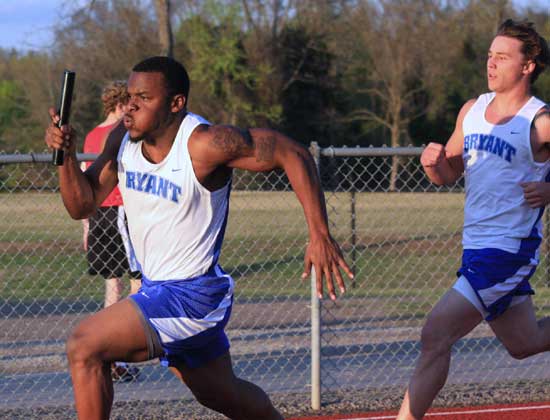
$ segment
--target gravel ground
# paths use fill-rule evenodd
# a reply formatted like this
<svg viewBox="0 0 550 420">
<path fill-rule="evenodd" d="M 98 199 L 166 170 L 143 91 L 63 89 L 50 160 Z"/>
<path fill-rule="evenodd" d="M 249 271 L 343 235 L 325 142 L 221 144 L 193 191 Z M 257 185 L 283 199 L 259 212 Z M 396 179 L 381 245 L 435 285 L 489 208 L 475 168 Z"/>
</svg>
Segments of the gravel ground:
<svg viewBox="0 0 550 420">
<path fill-rule="evenodd" d="M 0 320 L 0 329 L 5 331 L 5 342 L 0 347 L 0 371 L 9 374 L 62 372 L 67 369 L 64 353 L 64 339 L 67 332 L 84 314 L 55 314 L 45 316 Z M 307 309 L 301 302 L 287 301 L 277 303 L 277 310 L 268 318 L 261 304 L 249 303 L 237 305 L 231 332 L 234 361 L 247 361 L 251 356 L 258 357 L 258 349 L 269 349 L 271 356 L 282 350 L 306 349 L 309 341 L 306 324 L 308 317 Z M 381 367 L 377 371 L 361 372 L 363 383 L 348 381 L 351 386 L 361 386 L 365 389 L 334 390 L 324 389 L 322 410 L 315 412 L 309 408 L 310 393 L 269 393 L 275 405 L 286 417 L 329 414 L 351 413 L 395 409 L 399 406 L 404 389 L 400 386 L 368 388 L 367 382 L 377 387 L 374 374 L 380 375 L 381 383 L 392 374 Z M 503 382 L 503 374 L 512 379 L 519 368 L 515 370 L 494 373 L 482 371 L 480 376 L 481 380 L 492 381 L 492 384 L 448 384 L 435 401 L 434 406 L 454 407 L 503 403 L 549 401 L 550 385 L 543 380 L 531 379 L 527 381 Z M 363 325 L 367 318 L 356 319 L 352 333 L 346 330 L 350 326 L 343 324 L 341 334 L 333 334 L 339 327 L 337 323 L 331 326 L 330 344 L 333 349 L 346 348 L 348 352 L 359 351 L 361 342 L 373 345 L 388 343 L 389 348 L 378 350 L 384 354 L 391 354 L 391 344 L 417 340 L 421 320 L 409 320 L 404 325 L 376 323 L 377 312 L 369 313 L 368 324 Z M 215 414 L 191 399 L 157 400 L 144 399 L 127 402 L 116 401 L 110 418 L 114 420 L 216 420 L 226 418 Z M 60 405 L 49 407 L 8 409 L 0 408 L 0 420 L 66 420 L 77 418 L 73 407 Z M 345 306 L 336 306 L 330 309 L 338 319 L 353 319 L 355 307 L 361 306 L 359 301 Z M 473 343 L 493 357 L 508 357 L 504 351 L 495 351 L 488 338 L 486 343 Z M 536 372 L 543 370 L 545 360 L 538 359 L 521 367 Z M 468 338 L 492 337 L 488 327 L 480 326 Z M 287 315 L 293 319 L 287 328 L 281 329 L 281 317 Z M 16 385 L 10 385 L 9 391 L 20 397 L 24 391 Z M 252 370 L 249 374 L 256 374 L 254 363 L 248 364 L 243 362 L 241 366 Z M 470 371 L 463 371 L 464 381 L 471 381 Z M 368 358 L 369 350 L 362 353 L 366 362 L 373 362 Z M 414 360 L 415 350 L 410 348 L 407 354 Z M 28 400 L 33 400 L 33 389 L 29 388 Z M 142 396 L 138 389 L 132 398 L 140 394 L 142 398 L 155 398 Z M 262 320 L 261 328 L 257 324 L 260 316 Z M 374 302 L 368 308 L 378 308 Z M 327 358 L 342 356 L 328 354 Z M 347 374 L 358 375 L 355 370 Z M 474 356 L 471 363 L 477 363 Z M 407 379 L 410 374 L 405 370 Z"/>
<path fill-rule="evenodd" d="M 395 387 L 381 389 L 355 390 L 325 392 L 321 411 L 314 411 L 309 408 L 309 394 L 271 394 L 272 400 L 285 417 L 354 413 L 392 409 L 396 409 L 400 403 L 403 389 Z M 453 407 L 508 403 L 548 401 L 550 393 L 550 384 L 540 380 L 540 382 L 515 382 L 487 385 L 483 388 L 478 384 L 445 387 L 434 403 L 437 407 Z M 114 403 L 111 420 L 220 420 L 225 418 L 201 406 L 193 400 L 174 400 L 172 401 L 139 401 Z M 73 406 L 31 409 L 0 410 L 0 418 L 12 420 L 56 420 L 75 419 L 76 415 Z"/>
</svg>

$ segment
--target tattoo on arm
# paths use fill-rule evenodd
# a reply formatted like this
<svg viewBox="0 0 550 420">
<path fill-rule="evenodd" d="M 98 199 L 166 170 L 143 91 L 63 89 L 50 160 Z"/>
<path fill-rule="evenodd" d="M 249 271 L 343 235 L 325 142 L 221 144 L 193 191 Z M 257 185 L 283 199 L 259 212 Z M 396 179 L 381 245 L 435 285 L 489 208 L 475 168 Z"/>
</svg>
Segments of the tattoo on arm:
<svg viewBox="0 0 550 420">
<path fill-rule="evenodd" d="M 220 149 L 229 156 L 233 158 L 235 157 L 242 156 L 248 150 L 253 148 L 252 140 L 248 131 L 245 132 L 249 135 L 244 135 L 244 133 L 230 127 L 214 127 L 214 136 L 212 137 L 211 144 L 216 148 Z"/>
<path fill-rule="evenodd" d="M 253 138 L 249 130 L 239 130 L 229 127 L 214 127 L 215 131 L 211 141 L 212 145 L 221 150 L 231 158 L 235 158 L 254 154 L 257 162 L 268 162 L 274 160 L 274 155 L 276 140 L 274 135 L 269 135 Z"/>
</svg>

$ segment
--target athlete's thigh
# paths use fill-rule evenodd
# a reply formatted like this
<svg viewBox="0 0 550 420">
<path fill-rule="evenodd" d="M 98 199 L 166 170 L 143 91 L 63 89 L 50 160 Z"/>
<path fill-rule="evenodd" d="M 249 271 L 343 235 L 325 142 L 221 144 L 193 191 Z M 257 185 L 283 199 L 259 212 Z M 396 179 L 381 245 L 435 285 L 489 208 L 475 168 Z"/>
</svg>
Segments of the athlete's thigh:
<svg viewBox="0 0 550 420">
<path fill-rule="evenodd" d="M 230 355 L 228 351 L 221 356 L 208 362 L 200 367 L 192 368 L 187 367 L 183 362 L 170 367 L 171 371 L 184 382 L 195 395 L 215 395 L 234 390 L 234 384 L 237 379 L 234 374 Z"/>
<path fill-rule="evenodd" d="M 516 305 L 511 306 L 501 315 L 494 320 L 490 321 L 489 324 L 495 334 L 504 345 L 508 348 L 513 348 L 517 345 L 523 343 L 529 343 L 533 338 L 538 336 L 538 325 L 531 297 L 529 295 L 524 301 Z"/>
<path fill-rule="evenodd" d="M 72 333 L 72 337 L 95 354 L 100 354 L 103 361 L 121 361 L 136 362 L 148 360 L 147 342 L 143 325 L 139 312 L 134 303 L 129 299 L 124 299 L 88 317 L 78 324 Z"/>
<path fill-rule="evenodd" d="M 429 315 L 424 328 L 425 332 L 433 334 L 442 338 L 445 338 L 453 342 L 467 334 L 483 320 L 482 316 L 472 303 L 466 299 L 463 295 L 454 289 L 449 289 L 443 296 L 434 307 Z"/>
</svg>

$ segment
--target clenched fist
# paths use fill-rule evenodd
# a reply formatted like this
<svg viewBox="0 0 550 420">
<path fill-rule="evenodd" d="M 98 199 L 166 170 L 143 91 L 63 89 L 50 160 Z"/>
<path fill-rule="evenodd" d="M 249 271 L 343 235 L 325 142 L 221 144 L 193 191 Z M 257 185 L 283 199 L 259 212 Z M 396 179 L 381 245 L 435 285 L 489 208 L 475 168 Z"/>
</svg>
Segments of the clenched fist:
<svg viewBox="0 0 550 420">
<path fill-rule="evenodd" d="M 60 128 L 57 125 L 59 121 L 59 116 L 53 108 L 50 108 L 49 111 L 51 122 L 46 130 L 44 139 L 47 146 L 51 149 L 58 149 L 66 151 L 70 153 L 75 153 L 76 147 L 75 142 L 76 144 L 75 138 L 76 134 L 71 125 L 65 125 Z"/>
<path fill-rule="evenodd" d="M 525 200 L 531 208 L 540 208 L 545 206 L 550 203 L 550 183 L 546 182 L 524 182 L 519 184 L 523 188 L 524 196 Z"/>
<path fill-rule="evenodd" d="M 430 142 L 425 148 L 422 153 L 420 161 L 423 167 L 435 167 L 439 165 L 445 158 L 446 154 L 444 145 L 438 143 Z"/>
</svg>

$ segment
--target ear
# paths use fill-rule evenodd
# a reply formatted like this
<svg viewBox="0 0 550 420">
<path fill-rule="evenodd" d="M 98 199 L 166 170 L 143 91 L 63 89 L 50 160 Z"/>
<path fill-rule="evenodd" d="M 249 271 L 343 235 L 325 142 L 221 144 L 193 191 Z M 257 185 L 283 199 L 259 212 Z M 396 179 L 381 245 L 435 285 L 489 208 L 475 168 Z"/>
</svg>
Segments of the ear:
<svg viewBox="0 0 550 420">
<path fill-rule="evenodd" d="M 176 113 L 184 109 L 186 105 L 186 97 L 182 94 L 176 94 L 172 99 L 170 109 L 172 113 Z"/>
<path fill-rule="evenodd" d="M 524 64 L 523 69 L 523 74 L 529 75 L 533 73 L 536 67 L 536 63 L 532 60 L 529 60 Z"/>
</svg>

